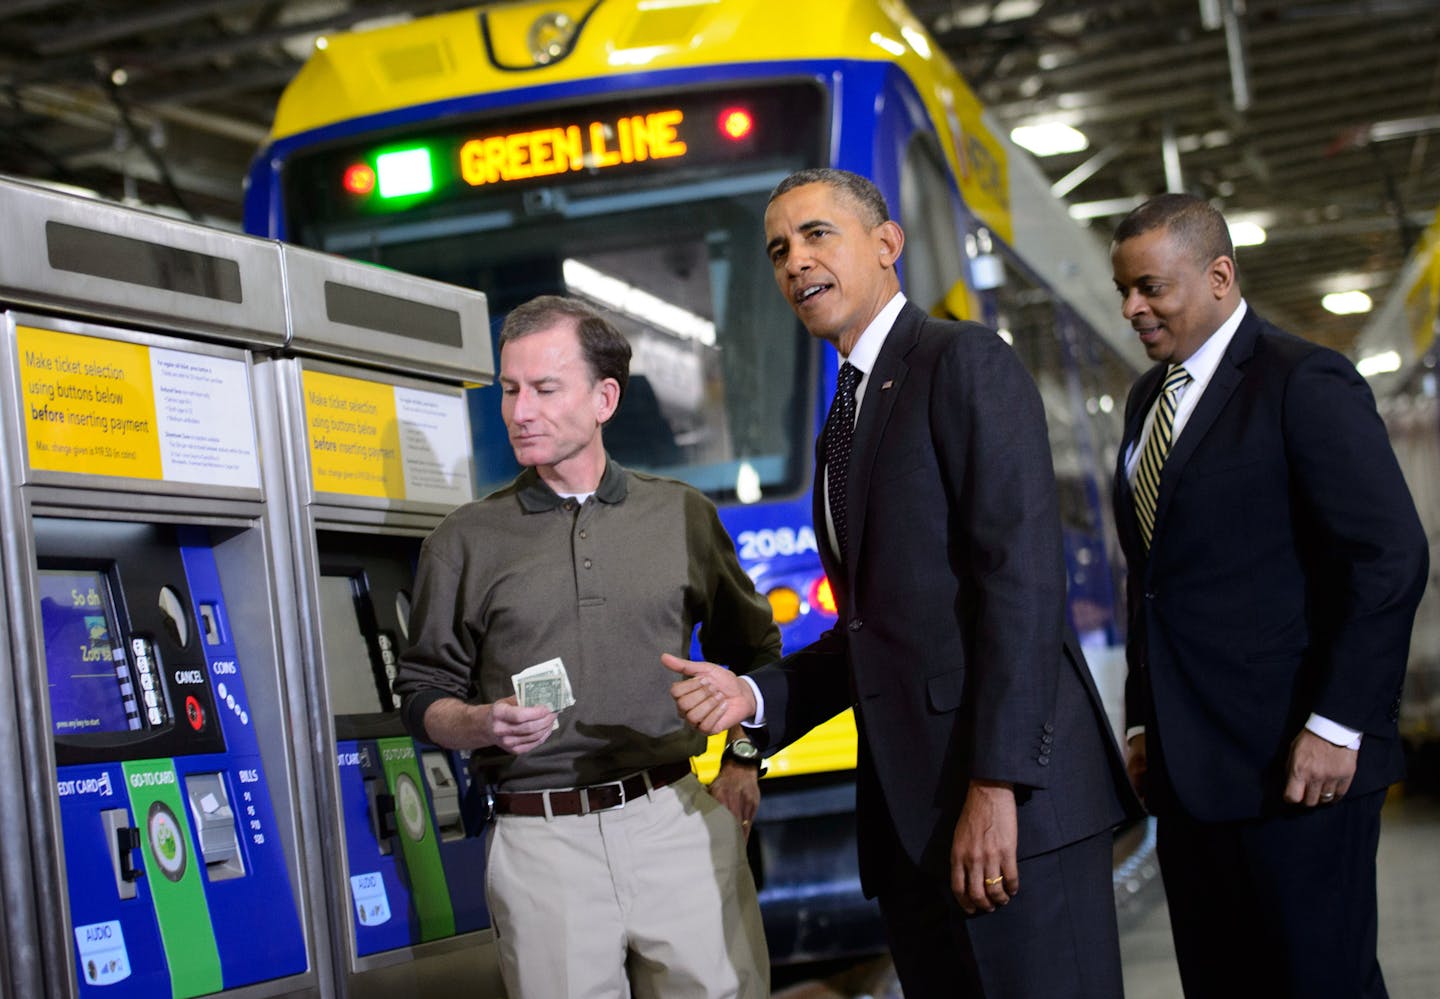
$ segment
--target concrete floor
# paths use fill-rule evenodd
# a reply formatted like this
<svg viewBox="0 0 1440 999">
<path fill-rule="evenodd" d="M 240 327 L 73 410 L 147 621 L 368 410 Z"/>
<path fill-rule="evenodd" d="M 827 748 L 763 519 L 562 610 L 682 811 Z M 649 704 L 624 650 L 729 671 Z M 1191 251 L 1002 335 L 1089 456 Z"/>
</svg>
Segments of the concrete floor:
<svg viewBox="0 0 1440 999">
<path fill-rule="evenodd" d="M 1432 797 L 1408 798 L 1393 792 L 1383 811 L 1378 863 L 1379 957 L 1391 999 L 1433 999 L 1440 994 L 1440 801 Z M 1121 943 L 1127 999 L 1182 999 L 1163 891 L 1158 878 L 1146 885 L 1143 911 L 1122 915 Z"/>
<path fill-rule="evenodd" d="M 1440 995 L 1440 794 L 1407 796 L 1395 790 L 1384 808 L 1378 859 L 1379 955 L 1391 999 L 1434 999 Z M 1122 844 L 1116 855 L 1134 858 L 1118 871 L 1118 911 L 1126 999 L 1182 999 L 1164 895 L 1151 853 L 1133 842 Z M 887 959 L 865 962 L 825 978 L 777 988 L 775 999 L 903 999 Z M 1138 828 L 1129 835 L 1143 840 L 1145 828 Z"/>
</svg>

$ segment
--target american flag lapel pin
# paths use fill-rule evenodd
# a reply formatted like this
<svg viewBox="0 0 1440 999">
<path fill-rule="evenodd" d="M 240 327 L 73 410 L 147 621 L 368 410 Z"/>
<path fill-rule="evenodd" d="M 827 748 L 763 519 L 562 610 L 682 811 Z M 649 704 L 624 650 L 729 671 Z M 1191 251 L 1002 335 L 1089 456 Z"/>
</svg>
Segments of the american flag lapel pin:
<svg viewBox="0 0 1440 999">
<path fill-rule="evenodd" d="M 892 380 L 886 380 L 881 386 L 881 391 L 889 390 L 894 384 L 893 378 Z"/>
</svg>

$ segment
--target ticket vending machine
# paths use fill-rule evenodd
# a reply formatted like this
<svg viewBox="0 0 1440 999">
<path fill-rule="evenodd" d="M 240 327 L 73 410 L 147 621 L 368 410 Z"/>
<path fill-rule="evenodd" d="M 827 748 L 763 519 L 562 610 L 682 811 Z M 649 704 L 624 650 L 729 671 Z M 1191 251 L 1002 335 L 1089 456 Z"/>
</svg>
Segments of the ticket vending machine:
<svg viewBox="0 0 1440 999">
<path fill-rule="evenodd" d="M 263 425 L 270 424 L 279 446 L 270 450 L 290 491 L 292 550 L 297 587 L 315 772 L 320 791 L 324 863 L 338 988 L 346 996 L 444 995 L 448 990 L 474 997 L 502 995 L 484 892 L 483 810 L 464 755 L 416 742 L 403 729 L 391 687 L 399 655 L 406 646 L 410 599 L 421 541 L 451 509 L 474 498 L 472 448 L 464 385 L 494 378 L 484 295 L 288 246 L 282 250 L 294 330 L 286 347 L 256 365 Z"/>
<path fill-rule="evenodd" d="M 7 985 L 14 996 L 145 997 L 327 995 L 328 945 L 312 917 L 323 892 L 309 865 L 316 824 L 306 757 L 291 752 L 297 734 L 285 704 L 288 582 L 276 575 L 270 549 L 287 525 L 278 496 L 263 481 L 249 346 L 283 344 L 288 330 L 279 245 L 0 181 L 0 379 L 4 383 L 0 500 L 9 668 L 0 680 L 0 709 L 10 705 L 17 748 L 0 777 L 0 797 L 23 800 L 0 815 L 8 846 L 0 854 L 7 900 Z M 15 889 L 28 881 L 28 906 Z"/>
</svg>

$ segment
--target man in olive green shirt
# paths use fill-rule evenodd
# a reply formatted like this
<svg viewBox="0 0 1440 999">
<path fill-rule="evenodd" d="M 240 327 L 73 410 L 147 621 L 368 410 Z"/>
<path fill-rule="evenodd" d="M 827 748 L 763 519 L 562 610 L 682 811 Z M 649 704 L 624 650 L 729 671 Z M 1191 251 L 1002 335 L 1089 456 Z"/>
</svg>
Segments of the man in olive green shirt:
<svg viewBox="0 0 1440 999">
<path fill-rule="evenodd" d="M 592 988 L 669 996 L 763 996 L 768 994 L 768 962 L 753 881 L 744 856 L 745 831 L 758 803 L 757 766 L 728 757 L 708 795 L 690 771 L 689 758 L 703 750 L 705 739 L 677 717 L 660 653 L 687 654 L 696 625 L 706 657 L 743 672 L 779 657 L 780 639 L 768 607 L 740 566 L 711 502 L 683 483 L 625 470 L 605 455 L 601 429 L 618 407 L 628 375 L 629 345 L 604 319 L 574 300 L 546 296 L 513 310 L 500 333 L 502 411 L 522 473 L 510 486 L 452 513 L 423 544 L 410 637 L 395 685 L 410 732 L 438 745 L 476 750 L 471 759 L 494 790 L 498 816 L 489 845 L 487 887 L 507 988 L 513 996 L 549 997 Z M 516 704 L 511 677 L 557 657 L 563 664 L 576 703 L 559 712 Z"/>
</svg>

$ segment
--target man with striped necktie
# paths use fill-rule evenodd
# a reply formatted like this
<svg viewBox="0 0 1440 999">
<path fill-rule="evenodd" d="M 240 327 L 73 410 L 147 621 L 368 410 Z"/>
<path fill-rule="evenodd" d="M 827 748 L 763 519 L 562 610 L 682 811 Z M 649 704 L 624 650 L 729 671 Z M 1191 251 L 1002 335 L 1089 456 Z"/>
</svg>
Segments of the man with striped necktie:
<svg viewBox="0 0 1440 999">
<path fill-rule="evenodd" d="M 1385 788 L 1402 774 L 1397 718 L 1411 627 L 1427 574 L 1428 544 L 1367 385 L 1343 356 L 1286 333 L 1257 316 L 1242 299 L 1228 227 L 1219 212 L 1197 197 L 1167 193 L 1135 209 L 1116 230 L 1111 259 L 1124 313 L 1155 365 L 1130 391 L 1115 489 L 1116 519 L 1129 567 L 1128 768 L 1158 825 L 1158 846 L 1181 976 L 1187 996 L 1384 997 L 1385 987 L 1376 956 L 1375 856 Z"/>
</svg>

